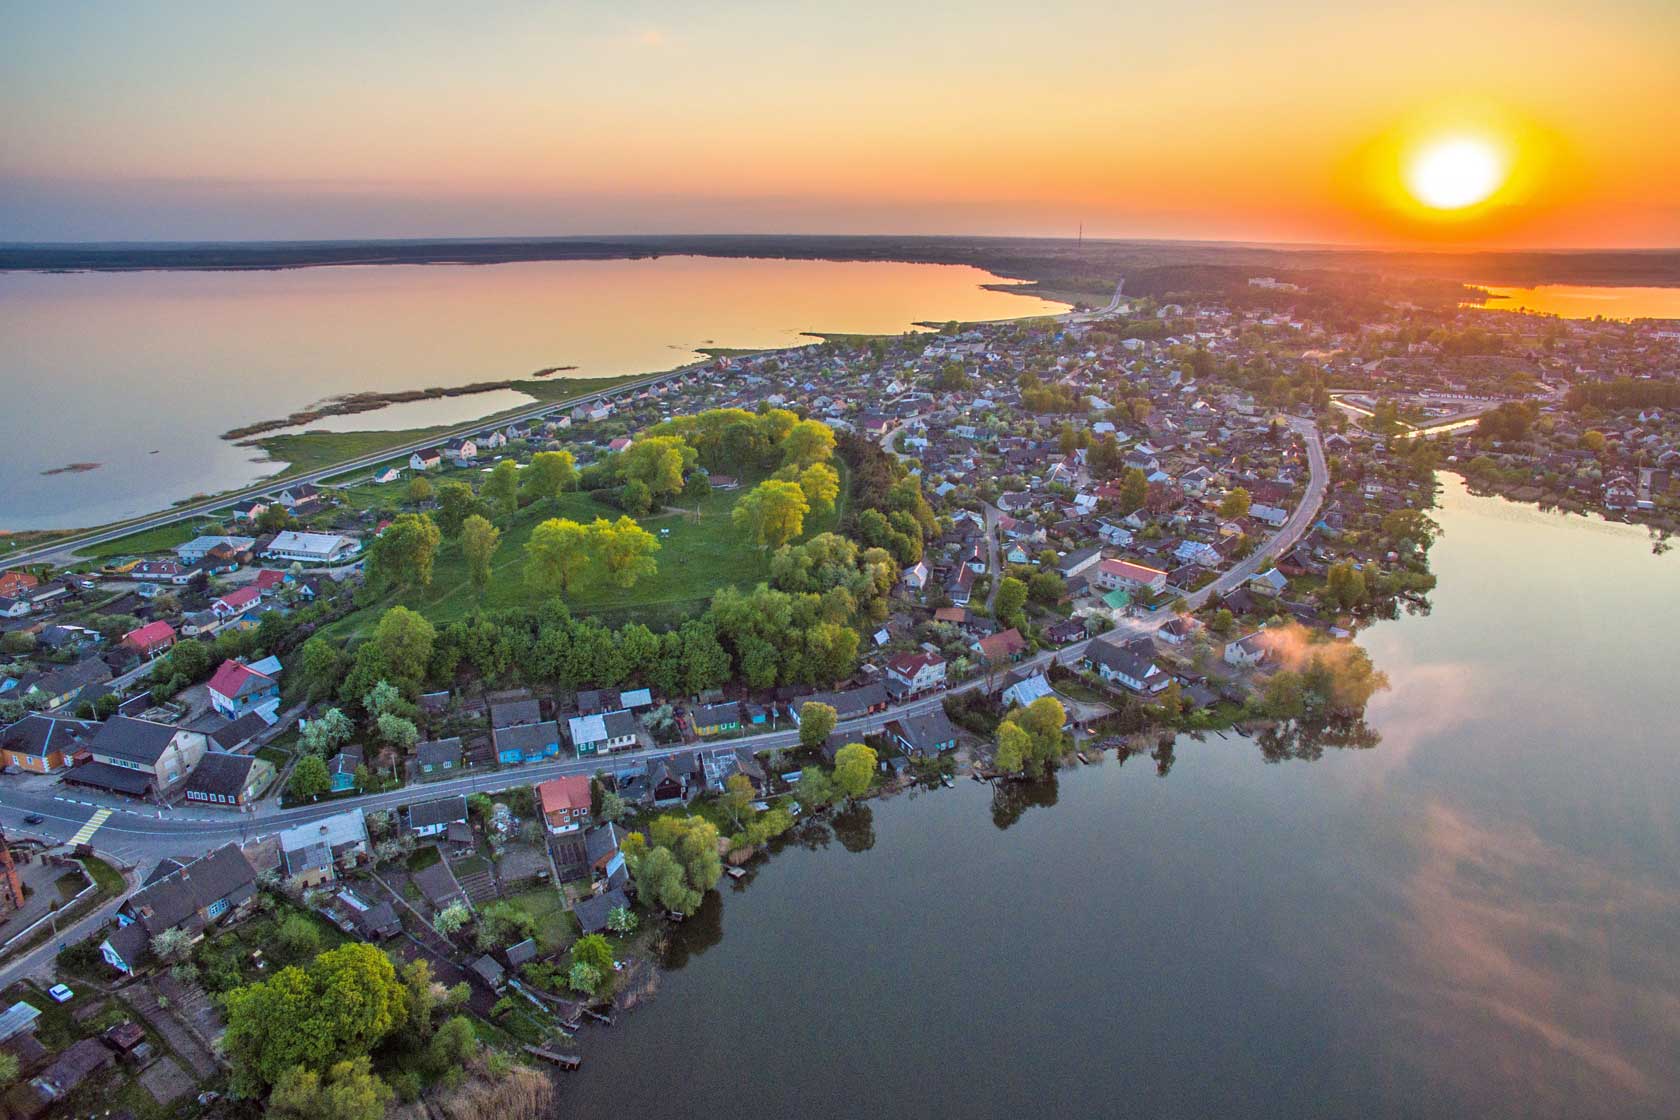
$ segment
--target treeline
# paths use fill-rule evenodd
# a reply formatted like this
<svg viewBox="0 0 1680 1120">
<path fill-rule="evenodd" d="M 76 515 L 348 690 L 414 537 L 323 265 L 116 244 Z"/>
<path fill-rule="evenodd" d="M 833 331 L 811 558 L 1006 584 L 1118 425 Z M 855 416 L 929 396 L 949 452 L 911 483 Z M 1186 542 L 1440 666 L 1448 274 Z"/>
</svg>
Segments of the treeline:
<svg viewBox="0 0 1680 1120">
<path fill-rule="evenodd" d="M 1572 386 L 1566 396 L 1566 406 L 1577 411 L 1590 406 L 1605 410 L 1614 410 L 1638 408 L 1680 408 L 1680 381 L 1648 381 L 1629 378 L 1620 378 L 1610 382 L 1581 383 Z"/>
</svg>

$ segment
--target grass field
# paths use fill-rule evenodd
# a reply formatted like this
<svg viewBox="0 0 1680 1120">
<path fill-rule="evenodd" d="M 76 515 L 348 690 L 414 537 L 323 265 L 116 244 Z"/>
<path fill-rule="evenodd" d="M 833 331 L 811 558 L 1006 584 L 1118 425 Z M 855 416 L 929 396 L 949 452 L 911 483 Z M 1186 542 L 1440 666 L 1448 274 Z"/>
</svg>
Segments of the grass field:
<svg viewBox="0 0 1680 1120">
<path fill-rule="evenodd" d="M 167 551 L 196 538 L 205 529 L 215 523 L 208 520 L 191 519 L 146 530 L 110 541 L 78 549 L 76 555 L 88 559 L 103 560 L 121 556 L 140 555 Z"/>
<path fill-rule="evenodd" d="M 538 925 L 537 940 L 543 956 L 555 954 L 569 945 L 577 937 L 578 928 L 575 920 L 566 910 L 559 894 L 551 885 L 507 896 L 507 900 L 536 918 Z"/>
<path fill-rule="evenodd" d="M 741 491 L 715 491 L 694 509 L 664 511 L 638 521 L 660 540 L 657 574 L 625 590 L 601 580 L 585 581 L 564 598 L 575 614 L 598 617 L 611 625 L 634 619 L 659 628 L 700 612 L 719 586 L 750 586 L 768 577 L 769 555 L 736 530 L 729 516 L 736 501 L 753 483 L 744 478 Z M 542 502 L 520 511 L 503 529 L 503 537 L 494 558 L 490 583 L 482 598 L 473 590 L 459 542 L 446 540 L 436 556 L 431 587 L 388 598 L 354 613 L 326 628 L 325 635 L 342 640 L 366 636 L 387 607 L 407 605 L 440 626 L 462 619 L 481 609 L 489 611 L 530 606 L 534 599 L 523 579 L 523 549 L 537 523 L 556 516 L 587 522 L 602 516 L 613 520 L 620 514 L 580 493 L 568 493 L 557 502 Z M 841 517 L 850 478 L 843 463 L 835 463 L 842 474 L 842 498 L 827 516 L 806 518 L 804 538 L 833 529 Z"/>
</svg>

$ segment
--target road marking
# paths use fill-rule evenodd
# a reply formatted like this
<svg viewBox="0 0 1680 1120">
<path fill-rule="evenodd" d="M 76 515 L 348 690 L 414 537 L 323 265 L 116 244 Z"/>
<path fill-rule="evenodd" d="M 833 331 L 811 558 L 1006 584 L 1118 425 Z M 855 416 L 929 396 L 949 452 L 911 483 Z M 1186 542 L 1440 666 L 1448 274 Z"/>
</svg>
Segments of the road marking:
<svg viewBox="0 0 1680 1120">
<path fill-rule="evenodd" d="M 93 836 L 109 817 L 113 815 L 113 809 L 98 809 L 68 842 L 72 846 L 89 842 Z"/>
</svg>

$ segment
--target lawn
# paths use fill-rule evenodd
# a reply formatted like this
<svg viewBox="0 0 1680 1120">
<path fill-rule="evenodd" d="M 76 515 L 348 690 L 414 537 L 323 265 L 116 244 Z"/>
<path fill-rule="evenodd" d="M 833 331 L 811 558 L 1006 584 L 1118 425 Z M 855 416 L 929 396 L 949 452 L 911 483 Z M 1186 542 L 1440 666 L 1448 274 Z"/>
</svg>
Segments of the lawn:
<svg viewBox="0 0 1680 1120">
<path fill-rule="evenodd" d="M 191 519 L 145 530 L 107 542 L 87 546 L 77 550 L 76 556 L 103 561 L 115 557 L 166 552 L 199 536 L 211 522 Z"/>
<path fill-rule="evenodd" d="M 695 508 L 667 510 L 638 520 L 660 543 L 657 574 L 625 590 L 600 579 L 581 583 L 565 598 L 572 611 L 614 624 L 633 620 L 664 627 L 701 612 L 713 593 L 724 585 L 749 586 L 768 577 L 769 555 L 735 530 L 730 515 L 736 501 L 752 483 L 744 479 L 741 491 L 715 491 Z M 587 522 L 599 517 L 614 519 L 621 514 L 581 493 L 567 493 L 556 502 L 543 501 L 518 512 L 503 528 L 503 537 L 493 560 L 491 582 L 482 598 L 473 590 L 459 541 L 446 541 L 437 554 L 430 588 L 387 598 L 346 617 L 323 631 L 331 638 L 344 639 L 366 636 L 386 608 L 395 605 L 409 606 L 440 625 L 466 618 L 479 609 L 490 611 L 531 606 L 533 598 L 523 579 L 523 549 L 537 523 L 556 516 Z M 842 513 L 850 476 L 843 463 L 836 463 L 842 474 L 842 496 L 835 510 L 824 517 L 807 517 L 805 537 L 834 529 Z"/>
<path fill-rule="evenodd" d="M 551 885 L 510 895 L 505 899 L 535 917 L 538 923 L 537 941 L 544 957 L 558 953 L 571 943 L 577 934 L 576 921 L 565 908 L 558 892 Z"/>
</svg>

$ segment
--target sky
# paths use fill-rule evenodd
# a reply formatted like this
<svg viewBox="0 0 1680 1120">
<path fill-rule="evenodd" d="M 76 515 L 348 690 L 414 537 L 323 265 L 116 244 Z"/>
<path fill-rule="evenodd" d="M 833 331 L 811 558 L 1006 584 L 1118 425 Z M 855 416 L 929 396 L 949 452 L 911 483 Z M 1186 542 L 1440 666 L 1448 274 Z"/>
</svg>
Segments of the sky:
<svg viewBox="0 0 1680 1120">
<path fill-rule="evenodd" d="M 149 4 L 0 0 L 0 241 L 46 241 L 488 236 L 693 232 L 1074 235 L 1327 243 L 1524 247 L 1680 247 L 1680 2 L 1657 0 L 1508 4 L 1426 0 L 1390 5 L 1190 0 L 806 4 L 781 0 L 592 3 L 254 0 Z M 1436 214 L 1404 190 L 1406 163 L 1434 139 L 1470 135 L 1498 150 L 1504 175 L 1497 195 L 1460 213 Z"/>
</svg>

